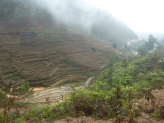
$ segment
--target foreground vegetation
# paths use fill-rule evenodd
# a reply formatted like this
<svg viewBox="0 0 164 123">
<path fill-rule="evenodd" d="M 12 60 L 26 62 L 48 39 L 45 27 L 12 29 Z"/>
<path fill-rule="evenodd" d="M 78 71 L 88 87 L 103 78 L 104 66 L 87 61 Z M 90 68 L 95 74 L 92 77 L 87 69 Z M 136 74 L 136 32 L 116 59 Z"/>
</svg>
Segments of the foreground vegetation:
<svg viewBox="0 0 164 123">
<path fill-rule="evenodd" d="M 84 118 L 86 116 L 94 117 L 96 119 L 104 119 L 104 120 L 112 118 L 116 118 L 116 122 L 121 122 L 125 117 L 129 117 L 129 122 L 135 122 L 135 117 L 140 116 L 141 112 L 146 109 L 140 105 L 134 106 L 132 101 L 137 98 L 138 99 L 145 95 L 145 99 L 151 102 L 152 107 L 156 110 L 159 110 L 153 115 L 159 119 L 164 119 L 163 113 L 163 109 L 156 106 L 155 103 L 155 98 L 151 92 L 152 89 L 162 89 L 164 84 L 164 62 L 160 59 L 163 59 L 164 55 L 164 50 L 157 50 L 151 53 L 146 56 L 142 57 L 135 57 L 128 60 L 119 60 L 117 57 L 113 57 L 113 60 L 115 60 L 115 65 L 112 61 L 108 64 L 108 68 L 104 70 L 101 74 L 99 81 L 98 81 L 87 89 L 82 89 L 78 90 L 71 94 L 70 98 L 63 102 L 56 105 L 47 105 L 43 107 L 39 105 L 28 112 L 22 115 L 16 107 L 16 112 L 12 114 L 8 113 L 7 115 L 7 110 L 8 106 L 4 106 L 4 113 L 0 115 L 0 121 L 7 122 L 12 121 L 18 123 L 25 121 L 30 122 L 44 122 L 44 121 L 48 122 L 65 118 L 69 116 L 74 117 L 80 117 Z M 5 104 L 13 103 L 11 99 L 5 98 L 10 102 Z M 5 95 L 1 94 L 1 97 L 4 99 Z"/>
</svg>

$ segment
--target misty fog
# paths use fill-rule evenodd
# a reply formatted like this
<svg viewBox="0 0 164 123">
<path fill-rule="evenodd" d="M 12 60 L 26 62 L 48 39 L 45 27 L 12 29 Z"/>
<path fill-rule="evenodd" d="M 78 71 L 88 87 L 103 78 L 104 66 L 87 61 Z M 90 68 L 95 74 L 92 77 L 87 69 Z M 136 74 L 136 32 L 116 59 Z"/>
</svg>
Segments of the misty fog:
<svg viewBox="0 0 164 123">
<path fill-rule="evenodd" d="M 86 1 L 82 0 L 75 0 L 77 1 L 71 0 L 55 0 L 57 1 L 51 0 L 46 1 L 44 0 L 35 0 L 34 4 L 47 10 L 51 13 L 55 21 L 62 23 L 60 22 L 62 22 L 66 25 L 70 27 L 73 25 L 80 25 L 80 28 L 83 28 L 85 32 L 84 32 L 85 34 L 90 33 L 90 31 L 92 24 L 97 22 L 97 21 L 102 19 L 103 18 L 107 21 L 109 22 L 114 20 L 116 19 L 112 17 L 114 16 L 109 16 L 112 15 L 108 12 L 106 12 L 101 9 L 90 4 Z M 87 31 L 89 32 L 86 32 Z"/>
<path fill-rule="evenodd" d="M 100 8 L 89 3 L 88 1 L 84 0 L 79 0 L 75 1 L 71 0 L 67 1 L 68 0 L 55 0 L 57 1 L 51 0 L 47 1 L 43 0 L 27 0 L 29 1 L 21 0 L 16 0 L 14 4 L 14 8 L 8 8 L 12 14 L 9 16 L 9 20 L 13 20 L 26 22 L 27 20 L 27 23 L 33 20 L 41 21 L 42 20 L 50 21 L 56 23 L 65 27 L 83 34 L 84 35 L 88 37 L 93 38 L 111 41 L 111 42 L 115 41 L 126 42 L 130 40 L 136 39 L 138 38 L 137 36 L 125 23 L 118 19 L 114 17 L 111 13 L 107 11 L 102 8 Z M 2 6 L 2 11 L 7 11 Z"/>
</svg>

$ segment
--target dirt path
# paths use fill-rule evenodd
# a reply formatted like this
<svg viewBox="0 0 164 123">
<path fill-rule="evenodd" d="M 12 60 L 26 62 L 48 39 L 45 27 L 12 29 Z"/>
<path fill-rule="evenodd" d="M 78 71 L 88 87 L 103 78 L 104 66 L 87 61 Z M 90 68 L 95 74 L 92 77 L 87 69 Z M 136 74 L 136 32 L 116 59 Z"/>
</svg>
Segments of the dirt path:
<svg viewBox="0 0 164 123">
<path fill-rule="evenodd" d="M 39 91 L 45 90 L 47 88 L 43 87 L 38 87 L 36 88 L 32 88 L 34 92 Z"/>
<path fill-rule="evenodd" d="M 86 86 L 87 88 L 90 83 L 90 81 L 95 77 L 90 77 L 85 84 L 85 88 Z"/>
</svg>

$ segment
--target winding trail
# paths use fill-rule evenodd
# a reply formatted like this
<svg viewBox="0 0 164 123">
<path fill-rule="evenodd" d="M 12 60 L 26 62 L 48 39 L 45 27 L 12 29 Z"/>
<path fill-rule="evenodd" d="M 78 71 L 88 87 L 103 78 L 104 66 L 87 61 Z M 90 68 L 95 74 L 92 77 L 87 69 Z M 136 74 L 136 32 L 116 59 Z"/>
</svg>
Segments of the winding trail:
<svg viewBox="0 0 164 123">
<path fill-rule="evenodd" d="M 143 40 L 141 39 L 138 39 L 134 40 L 130 40 L 127 44 L 129 47 L 132 43 Z"/>
<path fill-rule="evenodd" d="M 90 77 L 85 84 L 85 88 L 86 86 L 87 88 L 90 83 L 90 81 L 95 77 Z"/>
</svg>

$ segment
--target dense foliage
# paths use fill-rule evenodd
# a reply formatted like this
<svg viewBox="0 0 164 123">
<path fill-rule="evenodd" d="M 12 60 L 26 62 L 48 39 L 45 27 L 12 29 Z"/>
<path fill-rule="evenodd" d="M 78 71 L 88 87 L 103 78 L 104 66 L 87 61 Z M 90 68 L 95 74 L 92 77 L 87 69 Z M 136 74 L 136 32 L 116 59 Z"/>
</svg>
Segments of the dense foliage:
<svg viewBox="0 0 164 123">
<path fill-rule="evenodd" d="M 160 50 L 164 49 L 164 45 L 161 43 L 164 41 L 159 42 L 153 35 L 149 35 L 148 41 L 147 41 L 141 46 L 137 49 L 138 55 L 142 57 L 144 56 L 148 56 L 147 55 L 155 50 Z"/>
<path fill-rule="evenodd" d="M 154 73 L 160 70 L 155 70 L 155 68 L 158 68 L 160 63 L 158 61 L 163 58 L 163 50 L 158 50 L 148 55 L 150 56 L 146 57 L 145 57 L 137 59 L 131 62 L 125 60 L 116 64 L 115 64 L 111 67 L 110 68 L 103 71 L 101 76 L 100 79 L 103 82 L 107 82 L 110 87 L 117 86 L 131 86 L 135 83 L 137 83 L 142 80 L 146 80 L 146 78 L 151 72 Z M 142 77 L 143 76 L 145 77 Z"/>
</svg>

